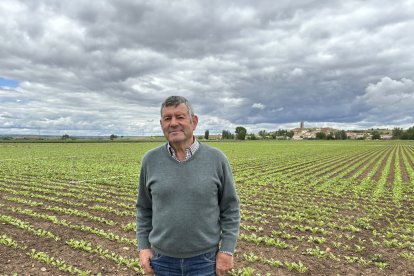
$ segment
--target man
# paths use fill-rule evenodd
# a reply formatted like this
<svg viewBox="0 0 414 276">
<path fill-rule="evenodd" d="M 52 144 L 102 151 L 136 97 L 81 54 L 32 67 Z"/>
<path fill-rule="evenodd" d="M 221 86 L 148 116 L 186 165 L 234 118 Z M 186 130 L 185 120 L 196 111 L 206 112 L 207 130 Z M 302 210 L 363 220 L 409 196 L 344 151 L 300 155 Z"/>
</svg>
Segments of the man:
<svg viewBox="0 0 414 276">
<path fill-rule="evenodd" d="M 146 274 L 165 275 L 223 275 L 233 267 L 233 256 L 239 231 L 240 219 L 240 209 L 233 178 L 229 164 L 224 154 L 220 151 L 196 140 L 193 134 L 198 122 L 198 118 L 194 113 L 191 104 L 184 98 L 180 96 L 170 96 L 162 103 L 160 124 L 168 143 L 146 153 L 142 159 L 137 204 L 137 237 L 140 262 Z"/>
</svg>

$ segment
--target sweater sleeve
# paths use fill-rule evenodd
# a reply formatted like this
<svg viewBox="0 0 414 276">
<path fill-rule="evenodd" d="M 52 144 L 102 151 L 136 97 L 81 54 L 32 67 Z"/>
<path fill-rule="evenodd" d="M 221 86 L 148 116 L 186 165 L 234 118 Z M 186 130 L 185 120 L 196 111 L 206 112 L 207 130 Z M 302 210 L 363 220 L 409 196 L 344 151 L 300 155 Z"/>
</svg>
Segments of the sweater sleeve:
<svg viewBox="0 0 414 276">
<path fill-rule="evenodd" d="M 220 213 L 221 239 L 220 251 L 224 251 L 233 253 L 235 249 L 237 238 L 239 233 L 240 221 L 240 206 L 239 199 L 236 192 L 234 181 L 231 170 L 230 166 L 227 159 L 223 154 L 224 159 L 222 163 L 222 175 L 221 179 L 222 185 L 222 190 L 220 194 L 220 203 L 219 201 Z"/>
<path fill-rule="evenodd" d="M 152 247 L 148 239 L 150 233 L 152 229 L 152 201 L 146 185 L 145 160 L 141 164 L 141 168 L 139 180 L 138 194 L 137 198 L 136 209 L 136 235 L 138 243 L 138 250 L 147 249 Z"/>
</svg>

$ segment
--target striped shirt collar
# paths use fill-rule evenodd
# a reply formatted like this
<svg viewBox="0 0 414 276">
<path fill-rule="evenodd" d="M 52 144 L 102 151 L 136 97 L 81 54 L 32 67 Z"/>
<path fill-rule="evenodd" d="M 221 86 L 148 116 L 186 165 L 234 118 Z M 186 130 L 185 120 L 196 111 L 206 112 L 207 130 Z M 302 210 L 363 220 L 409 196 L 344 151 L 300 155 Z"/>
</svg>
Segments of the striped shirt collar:
<svg viewBox="0 0 414 276">
<path fill-rule="evenodd" d="M 199 143 L 195 137 L 194 136 L 194 141 L 190 146 L 190 147 L 185 150 L 186 155 L 185 156 L 184 160 L 182 162 L 188 161 L 188 160 L 199 148 Z M 169 142 L 167 144 L 167 148 L 172 158 L 177 161 L 181 163 L 181 162 L 177 157 L 175 149 L 171 146 Z"/>
</svg>

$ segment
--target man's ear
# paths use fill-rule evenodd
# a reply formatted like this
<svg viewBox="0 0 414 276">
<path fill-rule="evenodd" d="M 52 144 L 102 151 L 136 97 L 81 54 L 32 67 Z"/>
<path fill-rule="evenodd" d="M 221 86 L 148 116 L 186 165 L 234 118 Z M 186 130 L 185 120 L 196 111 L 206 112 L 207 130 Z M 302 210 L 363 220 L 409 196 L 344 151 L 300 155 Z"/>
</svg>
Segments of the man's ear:
<svg viewBox="0 0 414 276">
<path fill-rule="evenodd" d="M 195 130 L 197 126 L 198 122 L 198 116 L 196 115 L 195 114 L 192 118 L 192 122 L 193 130 Z"/>
</svg>

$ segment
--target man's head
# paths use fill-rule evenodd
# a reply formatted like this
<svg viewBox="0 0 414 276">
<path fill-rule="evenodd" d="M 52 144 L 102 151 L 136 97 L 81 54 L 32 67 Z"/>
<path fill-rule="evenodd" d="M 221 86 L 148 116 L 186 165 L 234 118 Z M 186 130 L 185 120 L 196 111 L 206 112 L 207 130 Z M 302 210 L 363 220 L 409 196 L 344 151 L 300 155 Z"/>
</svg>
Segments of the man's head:
<svg viewBox="0 0 414 276">
<path fill-rule="evenodd" d="M 198 117 L 195 115 L 192 107 L 188 100 L 181 96 L 170 96 L 162 103 L 161 110 L 161 117 L 160 124 L 162 128 L 164 135 L 168 141 L 172 144 L 182 144 L 188 146 L 192 144 L 193 138 L 193 132 L 196 128 L 198 121 Z"/>
<path fill-rule="evenodd" d="M 185 98 L 181 96 L 170 96 L 162 103 L 161 110 L 161 118 L 162 116 L 163 108 L 172 106 L 176 107 L 181 104 L 182 104 L 186 105 L 188 112 L 189 118 L 190 116 L 191 120 L 194 115 L 194 112 L 192 106 L 189 101 Z"/>
</svg>

